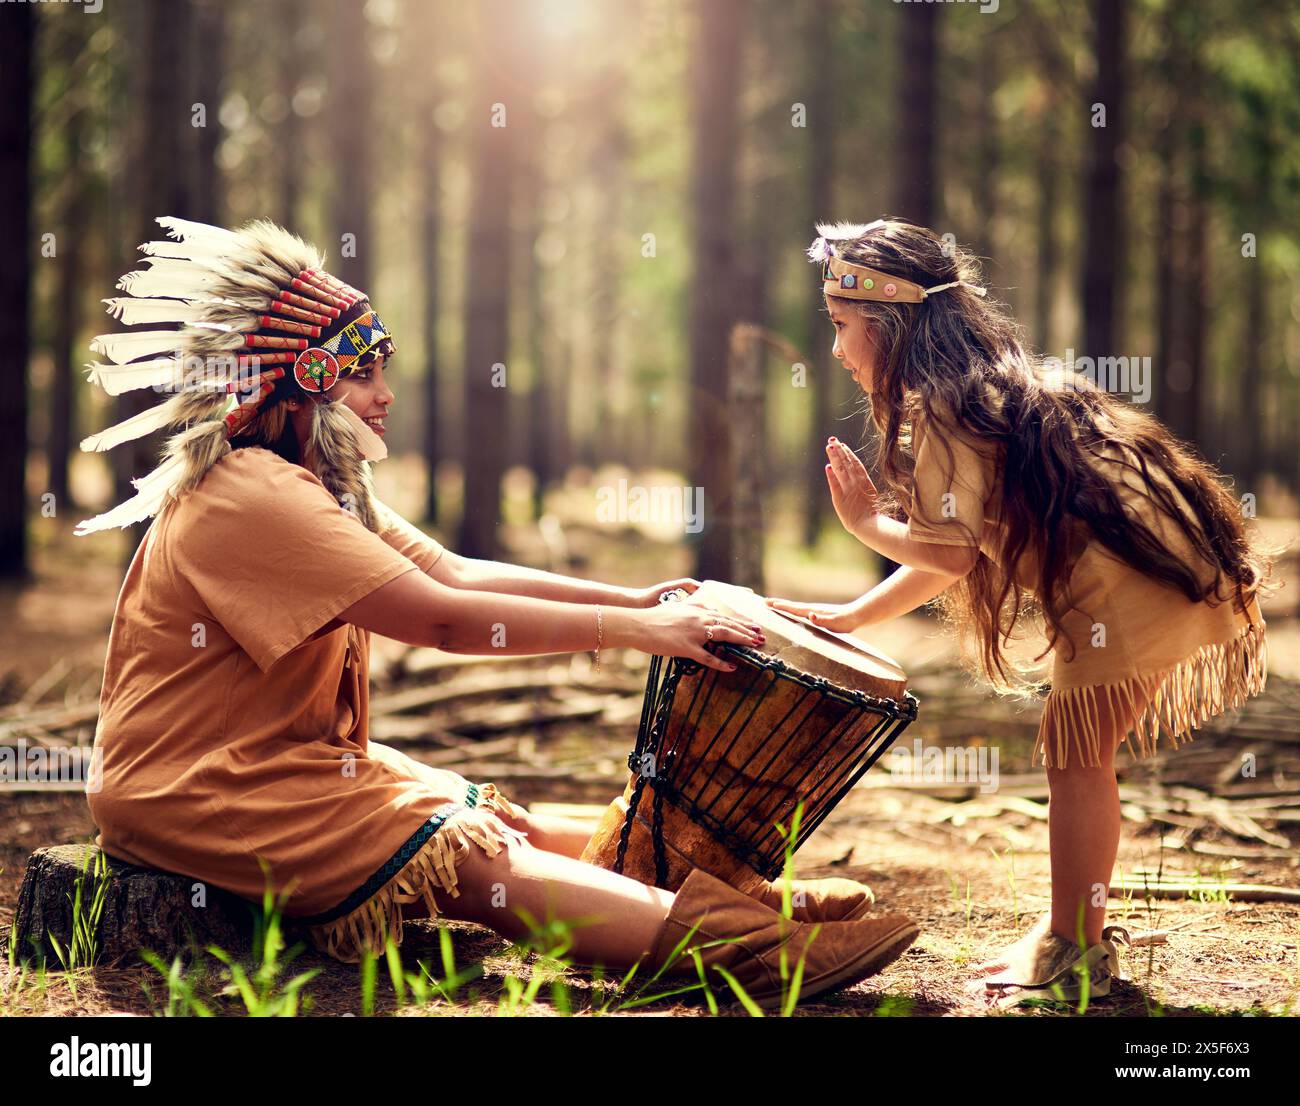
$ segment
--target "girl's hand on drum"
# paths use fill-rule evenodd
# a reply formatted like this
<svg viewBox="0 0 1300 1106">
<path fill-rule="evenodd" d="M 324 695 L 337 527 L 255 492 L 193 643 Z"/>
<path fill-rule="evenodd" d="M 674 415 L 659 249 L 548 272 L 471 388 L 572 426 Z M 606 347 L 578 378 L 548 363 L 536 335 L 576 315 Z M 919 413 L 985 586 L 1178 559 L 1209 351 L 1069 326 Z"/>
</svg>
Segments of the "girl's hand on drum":
<svg viewBox="0 0 1300 1106">
<path fill-rule="evenodd" d="M 878 515 L 877 490 L 860 459 L 848 446 L 831 436 L 827 444 L 828 462 L 826 472 L 835 511 L 846 530 L 855 536 Z"/>
<path fill-rule="evenodd" d="M 767 598 L 766 603 L 772 608 L 785 613 L 806 618 L 820 627 L 836 632 L 848 633 L 860 627 L 865 621 L 862 610 L 855 604 L 811 604 L 776 598 Z"/>
<path fill-rule="evenodd" d="M 682 578 L 661 583 L 642 589 L 630 589 L 631 606 L 645 608 L 656 606 L 660 602 L 660 598 L 664 593 L 679 589 L 685 591 L 688 595 L 694 593 L 700 586 L 699 581 L 691 578 Z"/>
<path fill-rule="evenodd" d="M 649 654 L 683 657 L 721 671 L 733 671 L 737 665 L 708 651 L 706 647 L 712 644 L 726 642 L 759 649 L 765 644 L 765 636 L 760 626 L 706 607 L 682 603 L 663 603 L 649 609 L 638 616 L 639 632 L 633 646 Z"/>
</svg>

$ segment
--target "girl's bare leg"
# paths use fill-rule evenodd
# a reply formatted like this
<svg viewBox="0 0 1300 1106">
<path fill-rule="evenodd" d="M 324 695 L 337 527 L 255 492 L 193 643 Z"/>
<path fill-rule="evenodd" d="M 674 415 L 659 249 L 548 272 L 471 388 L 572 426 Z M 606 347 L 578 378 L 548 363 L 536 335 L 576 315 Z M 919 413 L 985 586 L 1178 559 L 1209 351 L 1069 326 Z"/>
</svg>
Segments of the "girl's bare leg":
<svg viewBox="0 0 1300 1106">
<path fill-rule="evenodd" d="M 542 925 L 548 920 L 562 920 L 570 925 L 574 941 L 568 955 L 578 962 L 626 969 L 651 952 L 674 900 L 673 894 L 574 859 L 524 844 L 512 843 L 493 858 L 474 846 L 456 868 L 459 894 L 456 898 L 441 892 L 436 896 L 443 917 L 483 924 L 512 940 L 526 938 L 531 930 L 519 912 L 524 910 Z M 406 917 L 420 916 L 413 903 L 405 912 Z"/>
<path fill-rule="evenodd" d="M 1074 759 L 1067 767 L 1046 769 L 1050 796 L 1048 821 L 1052 887 L 1051 932 L 1078 944 L 1079 911 L 1082 906 L 1083 937 L 1088 947 L 1100 941 L 1105 922 L 1109 885 L 1117 856 L 1121 822 L 1117 780 L 1114 769 L 1114 758 L 1119 738 L 1128 731 L 1133 719 L 1127 716 L 1121 722 L 1103 698 L 1099 697 L 1097 722 L 1102 736 L 1100 766 L 1087 768 Z M 977 974 L 988 974 L 1006 969 L 1026 969 L 1040 935 L 1033 932 L 975 968 Z"/>
<path fill-rule="evenodd" d="M 1084 767 L 1074 763 L 1064 769 L 1048 769 L 1049 793 L 1049 834 L 1052 880 L 1052 932 L 1077 944 L 1081 911 L 1084 940 L 1087 947 L 1100 941 L 1105 922 L 1108 893 L 1118 850 L 1121 822 L 1117 780 L 1114 769 L 1115 741 L 1103 740 L 1099 767 Z"/>
</svg>

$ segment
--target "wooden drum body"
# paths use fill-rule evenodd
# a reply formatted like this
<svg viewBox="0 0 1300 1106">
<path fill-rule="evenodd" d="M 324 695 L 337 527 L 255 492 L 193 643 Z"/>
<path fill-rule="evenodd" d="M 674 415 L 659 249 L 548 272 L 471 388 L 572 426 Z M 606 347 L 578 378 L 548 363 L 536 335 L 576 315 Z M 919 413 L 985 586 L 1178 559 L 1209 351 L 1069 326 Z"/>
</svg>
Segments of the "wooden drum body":
<svg viewBox="0 0 1300 1106">
<path fill-rule="evenodd" d="M 582 859 L 674 891 L 692 868 L 701 868 L 743 890 L 781 875 L 787 850 L 787 836 L 800 803 L 803 807 L 791 850 L 797 850 L 833 808 L 916 716 L 917 700 L 905 690 L 906 676 L 895 662 L 859 641 L 772 610 L 750 590 L 710 581 L 682 601 L 706 605 L 762 625 L 767 639 L 767 653 L 725 644 L 717 651 L 738 665 L 734 672 L 721 672 L 678 658 L 652 660 L 636 750 L 628 757 L 632 775 L 624 794 L 611 804 Z"/>
</svg>

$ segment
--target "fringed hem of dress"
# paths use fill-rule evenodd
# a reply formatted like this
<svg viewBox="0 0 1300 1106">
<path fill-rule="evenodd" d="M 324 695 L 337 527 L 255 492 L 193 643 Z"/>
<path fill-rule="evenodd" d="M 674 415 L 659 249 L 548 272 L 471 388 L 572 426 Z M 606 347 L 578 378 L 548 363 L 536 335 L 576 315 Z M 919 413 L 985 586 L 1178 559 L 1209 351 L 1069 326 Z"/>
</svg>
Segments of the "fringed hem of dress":
<svg viewBox="0 0 1300 1106">
<path fill-rule="evenodd" d="M 1135 718 L 1122 739 L 1131 741 L 1130 749 L 1139 757 L 1154 756 L 1162 731 L 1173 748 L 1192 740 L 1191 729 L 1220 714 L 1243 705 L 1249 697 L 1264 691 L 1267 677 L 1267 648 L 1264 625 L 1251 623 L 1226 642 L 1204 645 L 1171 669 L 1107 684 L 1052 690 L 1047 697 L 1034 751 L 1034 760 L 1048 768 L 1068 766 L 1071 747 L 1084 767 L 1099 767 L 1101 746 L 1097 725 L 1098 702 L 1107 703 L 1114 715 Z M 1147 706 L 1138 710 L 1143 697 Z"/>
<path fill-rule="evenodd" d="M 525 843 L 525 835 L 502 822 L 496 815 L 521 816 L 524 812 L 498 793 L 493 784 L 471 785 L 466 803 L 448 803 L 432 815 L 374 875 L 337 907 L 321 915 L 291 920 L 304 929 L 309 943 L 319 951 L 345 963 L 358 963 L 365 952 L 381 956 L 390 937 L 398 947 L 402 942 L 402 905 L 422 900 L 431 919 L 440 913 L 433 895 L 435 889 L 455 897 L 459 895 L 456 867 L 468 854 L 472 842 L 492 858 L 510 843 Z"/>
</svg>

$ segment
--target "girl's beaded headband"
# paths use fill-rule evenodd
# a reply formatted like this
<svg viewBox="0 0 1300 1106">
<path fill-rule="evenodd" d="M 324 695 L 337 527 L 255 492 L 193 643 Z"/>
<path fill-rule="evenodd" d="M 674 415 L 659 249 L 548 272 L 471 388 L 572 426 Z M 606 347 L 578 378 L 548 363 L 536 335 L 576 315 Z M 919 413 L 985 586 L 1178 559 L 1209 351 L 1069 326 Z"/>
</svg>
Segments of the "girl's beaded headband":
<svg viewBox="0 0 1300 1106">
<path fill-rule="evenodd" d="M 864 226 L 821 226 L 817 228 L 820 236 L 809 251 L 810 258 L 823 261 L 823 290 L 825 295 L 848 299 L 908 303 L 921 303 L 930 295 L 963 285 L 979 296 L 987 295 L 985 288 L 960 280 L 926 288 L 912 281 L 842 259 L 835 252 L 835 241 L 859 238 L 886 223 L 880 219 Z"/>
</svg>

